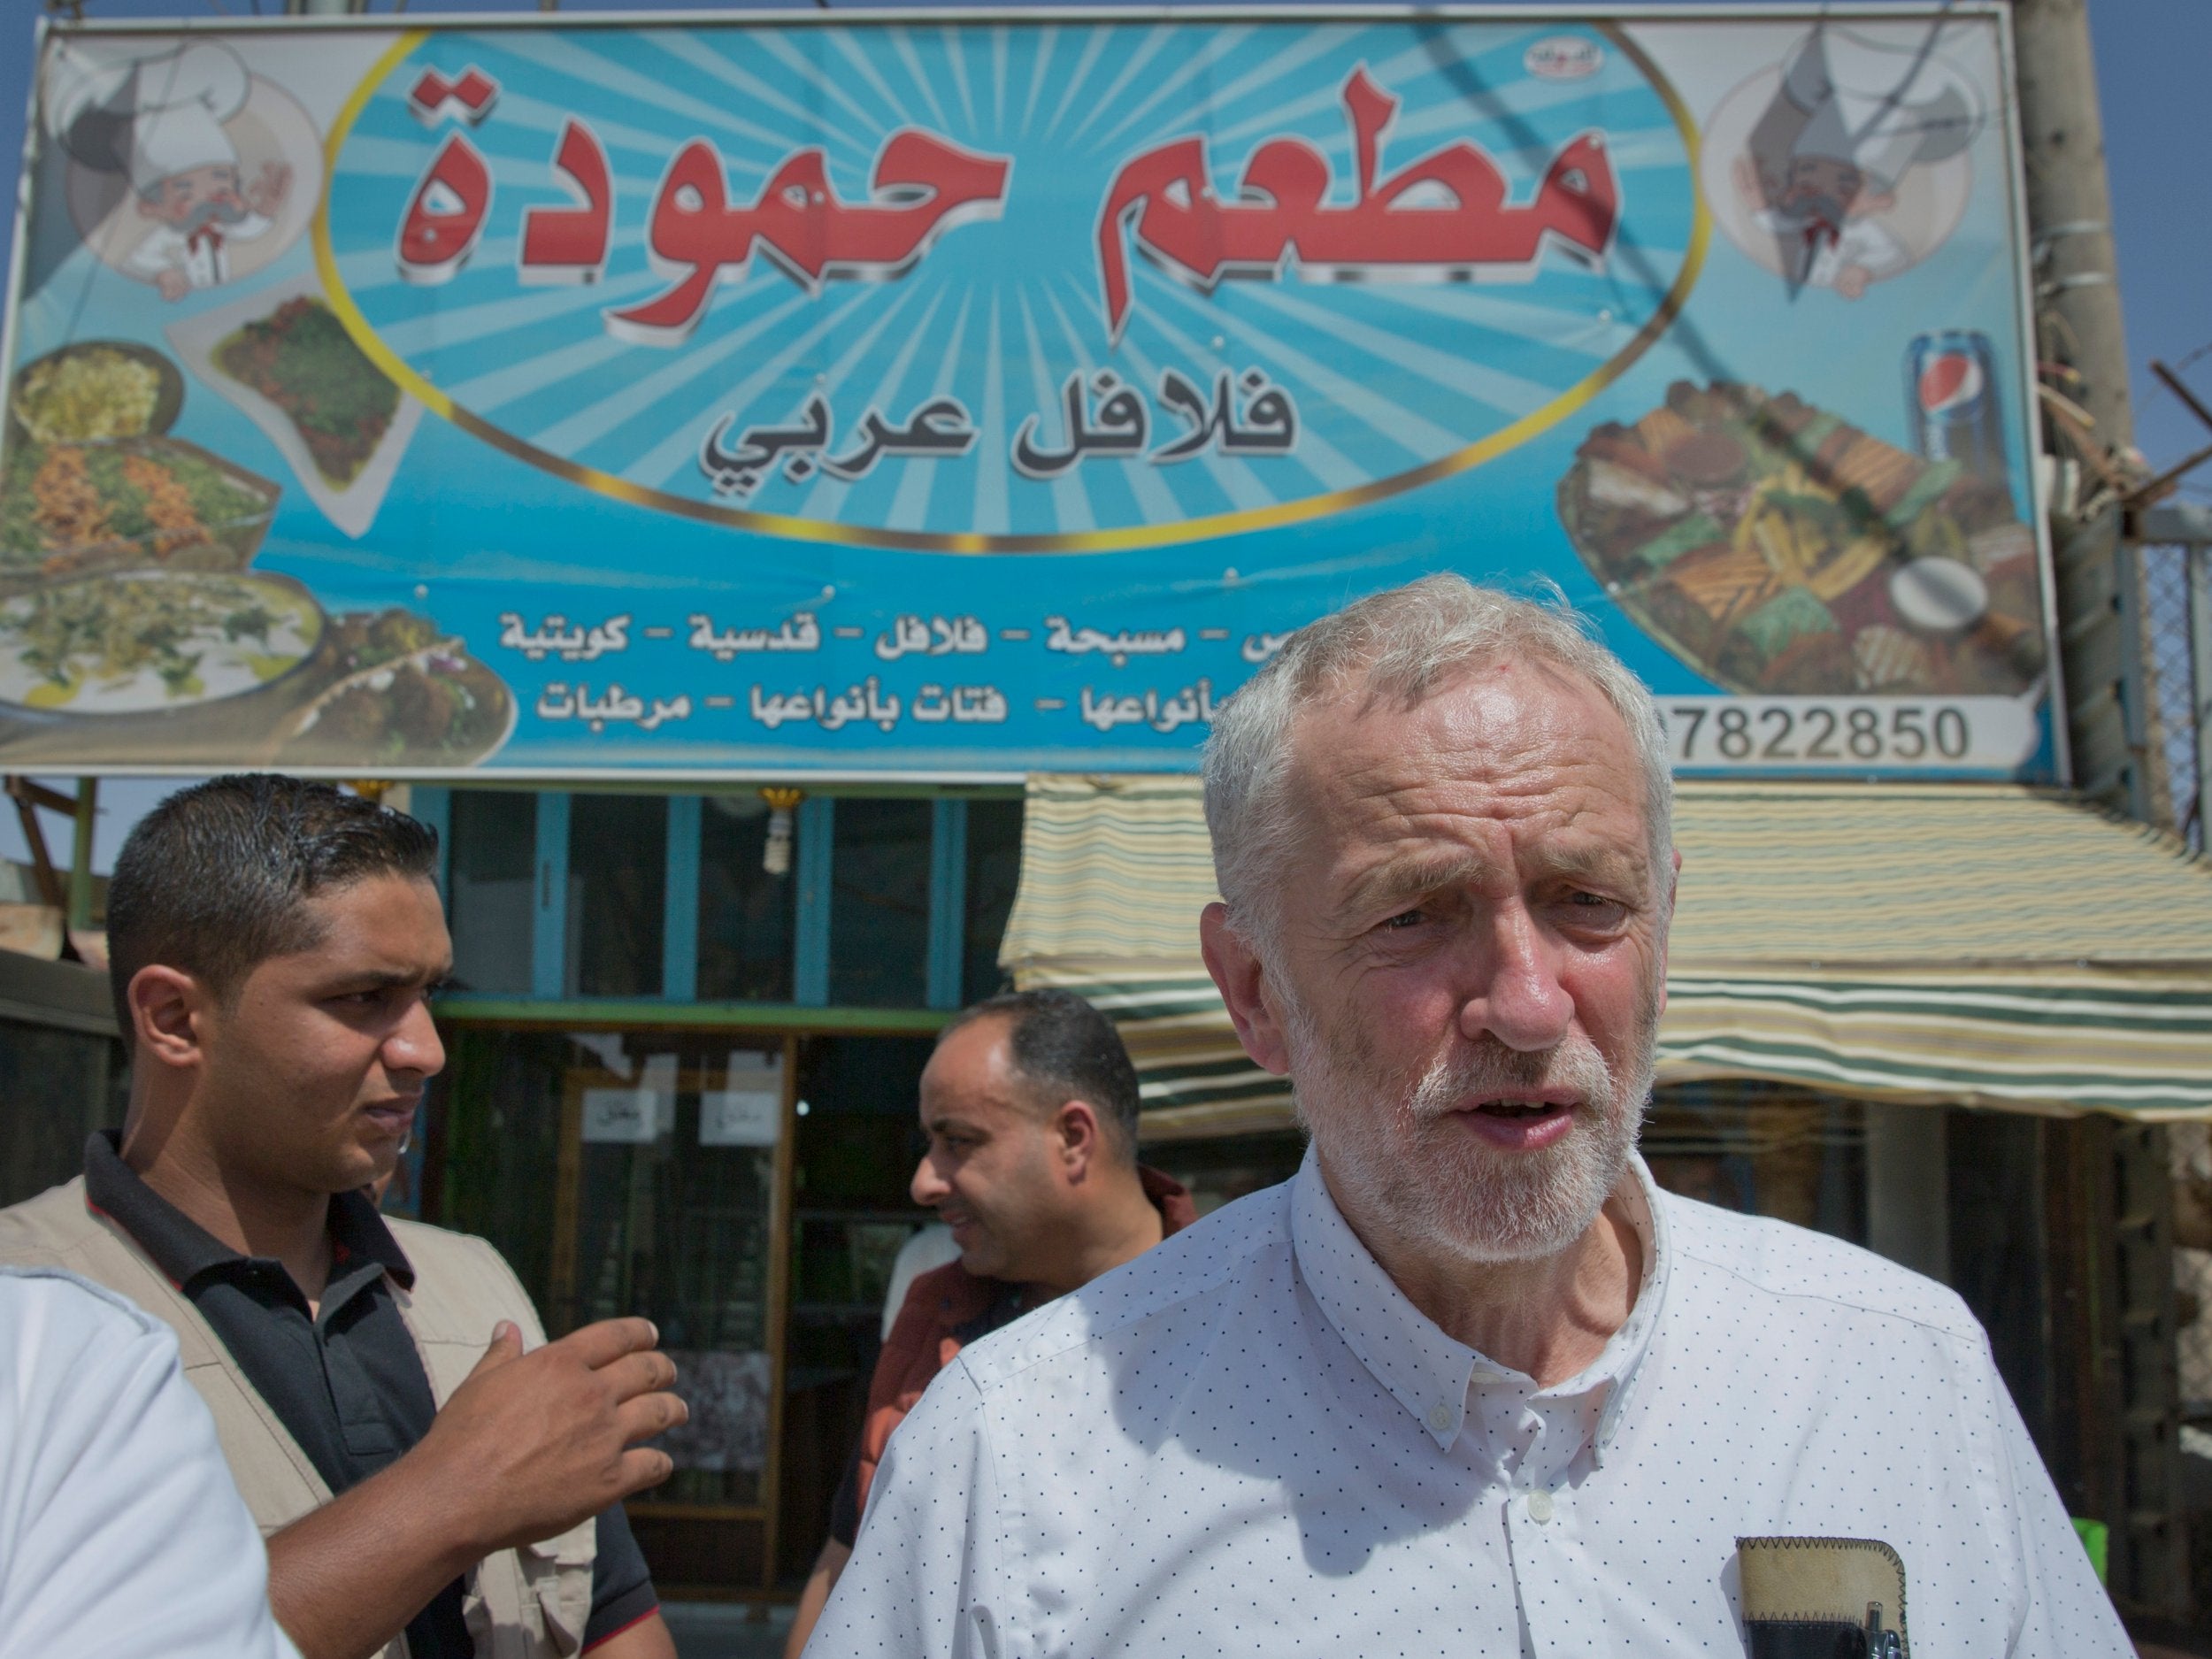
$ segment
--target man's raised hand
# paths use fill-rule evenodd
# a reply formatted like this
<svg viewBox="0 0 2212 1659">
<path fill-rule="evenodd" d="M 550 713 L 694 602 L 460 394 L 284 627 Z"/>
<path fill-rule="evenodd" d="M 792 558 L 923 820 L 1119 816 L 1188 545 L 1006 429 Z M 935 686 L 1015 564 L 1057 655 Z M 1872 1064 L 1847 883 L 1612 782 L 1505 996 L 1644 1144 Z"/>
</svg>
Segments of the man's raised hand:
<svg viewBox="0 0 2212 1659">
<path fill-rule="evenodd" d="M 502 1321 L 484 1356 L 442 1409 L 419 1448 L 450 1475 L 451 1502 L 466 1516 L 480 1553 L 544 1540 L 669 1476 L 674 1465 L 666 1453 L 637 1444 L 688 1420 L 687 1406 L 670 1390 L 677 1377 L 672 1362 L 657 1350 L 657 1332 L 649 1320 L 632 1317 L 595 1323 L 526 1355 L 516 1326 Z"/>
</svg>

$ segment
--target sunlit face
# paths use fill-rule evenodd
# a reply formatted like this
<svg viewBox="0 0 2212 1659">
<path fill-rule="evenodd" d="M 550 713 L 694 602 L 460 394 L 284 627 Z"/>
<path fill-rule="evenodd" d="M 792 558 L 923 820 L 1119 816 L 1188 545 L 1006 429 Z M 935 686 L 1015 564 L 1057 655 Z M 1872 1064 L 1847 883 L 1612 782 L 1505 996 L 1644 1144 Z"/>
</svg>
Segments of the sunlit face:
<svg viewBox="0 0 2212 1659">
<path fill-rule="evenodd" d="M 1306 803 L 1302 841 L 1285 871 L 1282 922 L 1268 979 L 1286 1042 L 1290 1073 L 1333 1193 L 1349 1219 L 1476 1261 L 1524 1259 L 1557 1253 L 1586 1231 L 1624 1168 L 1650 1087 L 1672 871 L 1653 867 L 1640 766 L 1624 724 L 1593 687 L 1529 666 L 1509 665 L 1475 672 L 1411 710 L 1340 701 L 1310 709 L 1296 731 L 1294 799 Z"/>
<path fill-rule="evenodd" d="M 1050 1125 L 1033 1108 L 1012 1064 L 1008 1020 L 986 1017 L 956 1029 L 940 1044 L 921 1076 L 919 1116 L 928 1146 L 911 1182 L 911 1195 L 950 1226 L 965 1269 L 982 1277 L 1023 1283 L 1039 1276 L 1066 1223 Z"/>
<path fill-rule="evenodd" d="M 444 1064 L 444 1051 L 429 1014 L 427 994 L 450 972 L 451 951 L 438 893 L 428 880 L 385 874 L 318 895 L 308 906 L 323 928 L 319 943 L 306 950 L 269 958 L 253 967 L 228 1003 L 208 1010 L 201 1033 L 208 1133 L 219 1141 L 224 1167 L 250 1171 L 273 1185 L 327 1194 L 357 1188 L 389 1173 L 412 1124 L 425 1086 Z"/>
<path fill-rule="evenodd" d="M 216 164 L 195 167 L 169 176 L 138 198 L 141 215 L 191 230 L 210 222 L 234 223 L 247 213 L 240 172 L 234 165 Z"/>
</svg>

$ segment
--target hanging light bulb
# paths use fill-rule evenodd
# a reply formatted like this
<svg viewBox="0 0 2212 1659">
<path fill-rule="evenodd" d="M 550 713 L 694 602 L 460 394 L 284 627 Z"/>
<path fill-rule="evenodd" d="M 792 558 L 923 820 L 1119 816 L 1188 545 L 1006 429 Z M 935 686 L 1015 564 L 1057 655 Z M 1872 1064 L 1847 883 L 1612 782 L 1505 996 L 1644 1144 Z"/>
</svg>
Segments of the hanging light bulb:
<svg viewBox="0 0 2212 1659">
<path fill-rule="evenodd" d="M 765 787 L 759 793 L 771 809 L 761 864 L 764 873 L 780 878 L 788 875 L 793 864 L 794 812 L 803 798 L 803 791 L 795 788 Z"/>
</svg>

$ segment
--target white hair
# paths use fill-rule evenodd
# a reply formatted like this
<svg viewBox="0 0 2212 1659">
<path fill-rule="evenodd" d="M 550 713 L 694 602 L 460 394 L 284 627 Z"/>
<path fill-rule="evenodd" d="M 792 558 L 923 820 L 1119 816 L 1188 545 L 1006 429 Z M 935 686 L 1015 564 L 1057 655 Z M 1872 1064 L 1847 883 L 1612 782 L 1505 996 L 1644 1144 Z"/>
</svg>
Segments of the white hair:
<svg viewBox="0 0 2212 1659">
<path fill-rule="evenodd" d="M 1672 783 L 1667 738 L 1658 708 L 1644 684 L 1586 626 L 1555 588 L 1553 603 L 1535 603 L 1442 572 L 1362 599 L 1299 630 L 1219 712 L 1203 755 L 1204 805 L 1219 887 L 1233 926 L 1255 948 L 1269 950 L 1276 930 L 1278 876 L 1298 838 L 1302 818 L 1289 796 L 1294 741 L 1300 717 L 1316 704 L 1357 692 L 1369 706 L 1389 700 L 1409 710 L 1466 672 L 1508 663 L 1535 663 L 1593 686 L 1622 718 L 1636 750 L 1645 780 L 1644 810 L 1655 881 L 1665 891 L 1671 836 Z"/>
</svg>

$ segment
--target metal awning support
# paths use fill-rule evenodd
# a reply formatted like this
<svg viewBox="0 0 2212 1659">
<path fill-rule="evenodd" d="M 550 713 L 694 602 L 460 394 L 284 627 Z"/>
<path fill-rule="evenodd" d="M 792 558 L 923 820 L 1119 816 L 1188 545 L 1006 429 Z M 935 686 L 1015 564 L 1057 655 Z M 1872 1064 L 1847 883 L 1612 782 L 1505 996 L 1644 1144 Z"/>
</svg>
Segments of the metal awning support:
<svg viewBox="0 0 2212 1659">
<path fill-rule="evenodd" d="M 9 774 L 0 785 L 16 807 L 21 831 L 32 857 L 34 872 L 42 903 L 64 912 L 67 930 L 83 931 L 91 926 L 93 903 L 92 849 L 97 807 L 97 780 L 81 778 L 76 796 L 65 795 L 27 777 Z M 42 809 L 66 816 L 73 819 L 72 859 L 65 876 L 54 862 L 36 813 Z M 74 949 L 65 946 L 65 956 Z"/>
</svg>

